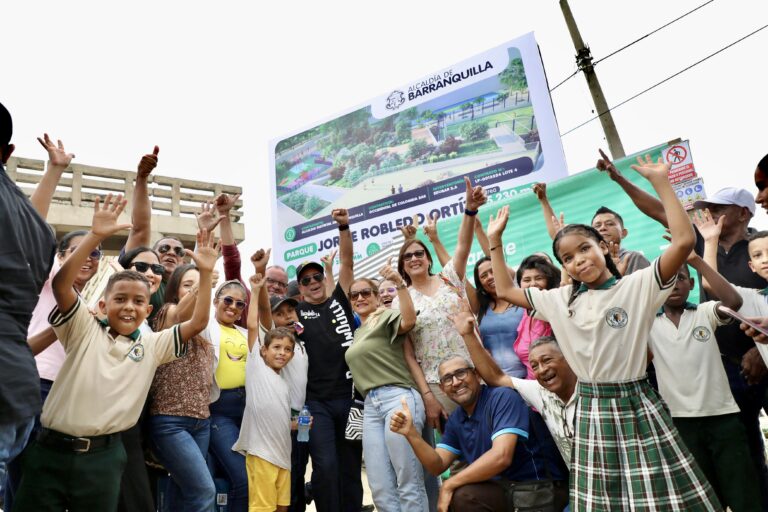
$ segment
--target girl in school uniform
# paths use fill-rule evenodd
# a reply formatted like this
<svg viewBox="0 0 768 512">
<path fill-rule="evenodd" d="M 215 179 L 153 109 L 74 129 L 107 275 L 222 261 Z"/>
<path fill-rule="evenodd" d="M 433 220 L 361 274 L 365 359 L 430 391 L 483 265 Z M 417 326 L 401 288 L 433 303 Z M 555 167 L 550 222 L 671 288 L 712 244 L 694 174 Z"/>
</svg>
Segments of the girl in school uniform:
<svg viewBox="0 0 768 512">
<path fill-rule="evenodd" d="M 648 335 L 656 313 L 671 292 L 678 270 L 692 249 L 695 239 L 691 225 L 668 180 L 669 166 L 646 157 L 631 167 L 651 183 L 662 202 L 669 221 L 672 242 L 652 266 L 622 278 L 612 261 L 607 244 L 594 228 L 584 225 L 569 225 L 560 230 L 553 241 L 553 252 L 573 280 L 573 284 L 551 290 L 515 288 L 507 277 L 501 246 L 501 237 L 508 218 L 508 207 L 503 207 L 489 225 L 488 232 L 498 294 L 510 302 L 532 310 L 532 316 L 549 322 L 561 345 L 562 351 L 578 378 L 575 435 L 571 475 L 571 507 L 574 512 L 620 510 L 708 511 L 723 510 L 715 494 L 682 441 L 663 402 L 646 380 Z"/>
</svg>

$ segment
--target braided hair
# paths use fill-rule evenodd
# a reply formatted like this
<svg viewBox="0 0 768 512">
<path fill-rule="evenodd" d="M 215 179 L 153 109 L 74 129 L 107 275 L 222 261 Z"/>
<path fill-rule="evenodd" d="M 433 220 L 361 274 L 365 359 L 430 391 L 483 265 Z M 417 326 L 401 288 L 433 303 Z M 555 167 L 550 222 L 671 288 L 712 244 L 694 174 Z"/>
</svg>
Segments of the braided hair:
<svg viewBox="0 0 768 512">
<path fill-rule="evenodd" d="M 596 229 L 591 226 L 580 224 L 569 224 L 559 231 L 553 240 L 553 252 L 561 266 L 563 263 L 558 250 L 560 240 L 567 235 L 574 234 L 578 234 L 594 240 L 599 243 L 606 243 L 603 237 Z M 569 312 L 569 317 L 573 315 L 573 311 L 570 307 L 577 297 L 579 288 L 582 283 L 571 276 L 573 281 L 571 293 L 567 304 Z M 607 268 L 616 279 L 621 279 L 622 275 L 618 270 L 610 254 L 605 254 L 605 263 Z"/>
</svg>

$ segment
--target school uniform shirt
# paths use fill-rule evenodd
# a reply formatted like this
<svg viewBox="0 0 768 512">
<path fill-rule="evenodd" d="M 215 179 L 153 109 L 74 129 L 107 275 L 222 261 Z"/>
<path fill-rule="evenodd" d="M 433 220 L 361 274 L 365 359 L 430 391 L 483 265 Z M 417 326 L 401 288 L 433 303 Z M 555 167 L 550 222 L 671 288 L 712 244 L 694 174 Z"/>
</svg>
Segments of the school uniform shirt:
<svg viewBox="0 0 768 512">
<path fill-rule="evenodd" d="M 156 368 L 186 354 L 187 346 L 180 338 L 179 325 L 156 333 L 144 335 L 138 329 L 129 336 L 119 335 L 113 338 L 109 333 L 109 326 L 99 321 L 89 312 L 85 303 L 79 298 L 69 311 L 62 312 L 57 308 L 50 314 L 50 321 L 67 355 L 63 365 L 43 407 L 41 422 L 44 427 L 74 436 L 96 436 L 124 431 L 136 424 L 145 402 Z"/>
<path fill-rule="evenodd" d="M 538 381 L 526 379 L 512 378 L 514 387 L 529 406 L 536 409 L 542 417 L 566 465 L 570 468 L 574 437 L 574 421 L 576 409 L 576 392 L 571 396 L 566 404 L 559 396 L 543 387 Z"/>
<path fill-rule="evenodd" d="M 714 334 L 717 327 L 726 324 L 716 313 L 718 301 L 708 301 L 697 306 L 687 302 L 677 327 L 668 317 L 661 308 L 657 314 L 649 334 L 649 346 L 653 354 L 660 394 L 668 406 L 672 417 L 702 417 L 736 413 L 740 410 L 732 395 Z"/>
<path fill-rule="evenodd" d="M 265 460 L 276 466 L 291 471 L 291 432 L 290 428 L 291 416 L 289 401 L 289 386 L 285 379 L 266 364 L 259 351 L 261 344 L 257 341 L 249 355 L 246 365 L 246 405 L 238 439 L 232 449 L 244 455 L 253 455 Z"/>
<path fill-rule="evenodd" d="M 329 400 L 352 397 L 352 377 L 345 360 L 345 352 L 354 340 L 354 320 L 351 305 L 341 285 L 337 283 L 332 295 L 321 304 L 313 304 L 303 301 L 297 305 L 296 312 L 299 320 L 305 329 L 298 336 L 304 343 L 308 357 L 308 376 L 306 394 L 307 400 Z"/>
<path fill-rule="evenodd" d="M 738 312 L 747 317 L 768 317 L 768 289 L 755 289 L 733 286 L 741 296 L 743 301 L 742 306 Z M 768 345 L 760 343 L 753 342 L 753 346 L 756 346 L 766 365 L 768 365 Z M 732 322 L 738 327 L 740 322 Z"/>
<path fill-rule="evenodd" d="M 574 284 L 550 290 L 543 290 L 533 287 L 524 290 L 532 309 L 533 317 L 550 323 L 563 353 L 577 377 L 584 382 L 615 382 L 641 378 L 646 375 L 648 334 L 655 319 L 655 314 L 672 291 L 675 277 L 663 284 L 659 275 L 659 258 L 653 265 L 618 280 L 612 277 L 598 289 L 589 289 L 581 284 L 579 294 L 570 306 L 567 305 Z"/>
<path fill-rule="evenodd" d="M 538 443 L 528 443 L 530 425 L 529 420 L 529 410 L 517 392 L 507 387 L 489 387 L 482 385 L 475 409 L 471 416 L 460 406 L 449 416 L 441 442 L 435 447 L 444 449 L 458 456 L 470 465 L 492 448 L 493 441 L 499 436 L 513 434 L 518 436 L 511 465 L 490 479 L 502 477 L 514 481 L 530 481 L 545 477 L 546 471 Z"/>
</svg>

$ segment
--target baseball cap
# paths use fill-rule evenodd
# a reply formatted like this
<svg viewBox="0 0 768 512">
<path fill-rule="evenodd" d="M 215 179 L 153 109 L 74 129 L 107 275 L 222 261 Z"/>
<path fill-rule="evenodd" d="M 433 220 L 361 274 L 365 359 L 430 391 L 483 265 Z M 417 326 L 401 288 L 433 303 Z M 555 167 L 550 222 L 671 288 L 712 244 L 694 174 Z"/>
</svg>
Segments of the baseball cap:
<svg viewBox="0 0 768 512">
<path fill-rule="evenodd" d="M 289 282 L 288 285 L 286 293 L 287 298 L 288 297 L 293 297 L 301 295 L 299 289 L 297 280 L 294 279 Z"/>
<path fill-rule="evenodd" d="M 301 263 L 297 268 L 296 273 L 297 282 L 299 280 L 302 273 L 305 269 L 309 268 L 313 268 L 317 270 L 321 273 L 324 273 L 324 267 L 319 263 L 311 261 Z"/>
<path fill-rule="evenodd" d="M 698 209 L 705 208 L 709 204 L 734 205 L 748 208 L 751 214 L 755 215 L 756 205 L 754 197 L 748 190 L 734 187 L 727 187 L 718 191 L 711 196 L 705 199 L 694 202 L 694 208 Z"/>
<path fill-rule="evenodd" d="M 274 311 L 279 308 L 282 304 L 287 303 L 291 304 L 294 308 L 298 305 L 298 301 L 290 297 L 272 296 L 270 300 L 271 311 L 275 312 Z"/>
</svg>

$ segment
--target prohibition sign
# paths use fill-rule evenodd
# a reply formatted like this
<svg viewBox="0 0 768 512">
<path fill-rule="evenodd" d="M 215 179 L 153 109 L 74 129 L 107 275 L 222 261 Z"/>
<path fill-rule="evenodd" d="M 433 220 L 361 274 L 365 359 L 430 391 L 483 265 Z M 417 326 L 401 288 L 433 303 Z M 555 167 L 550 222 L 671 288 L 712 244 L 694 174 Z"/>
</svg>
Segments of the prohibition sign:
<svg viewBox="0 0 768 512">
<path fill-rule="evenodd" d="M 678 164 L 684 161 L 687 157 L 687 149 L 683 146 L 677 145 L 670 148 L 667 153 L 666 158 L 667 162 L 672 165 Z"/>
</svg>

